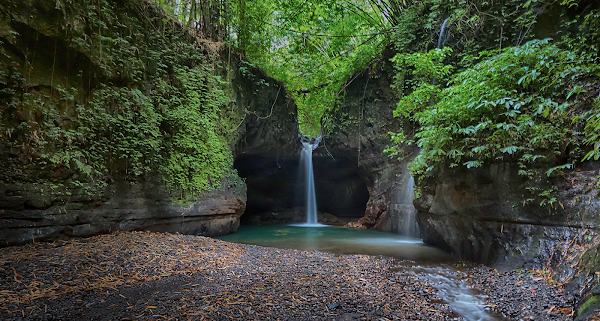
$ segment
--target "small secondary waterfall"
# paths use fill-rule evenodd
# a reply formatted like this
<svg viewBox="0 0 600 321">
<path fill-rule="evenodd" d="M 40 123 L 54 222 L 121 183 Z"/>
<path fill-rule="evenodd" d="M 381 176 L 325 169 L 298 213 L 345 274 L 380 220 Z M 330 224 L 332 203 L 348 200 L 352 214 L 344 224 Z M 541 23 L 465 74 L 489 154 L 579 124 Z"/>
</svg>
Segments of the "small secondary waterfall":
<svg viewBox="0 0 600 321">
<path fill-rule="evenodd" d="M 417 211 L 413 204 L 414 192 L 414 180 L 407 168 L 400 177 L 400 185 L 399 192 L 396 194 L 394 202 L 395 202 L 394 206 L 399 214 L 398 233 L 409 236 L 418 237 L 419 231 L 415 216 Z M 447 28 L 450 18 L 446 18 L 443 22 L 437 44 L 437 49 L 441 49 L 444 47 L 447 37 Z M 434 85 L 439 82 L 434 77 L 433 82 Z M 433 104 L 433 100 L 431 100 L 429 104 Z"/>
<path fill-rule="evenodd" d="M 405 222 L 403 226 L 402 231 L 404 235 L 413 236 L 417 235 L 417 225 L 415 217 L 416 211 L 413 204 L 414 192 L 414 181 L 413 177 L 408 173 L 404 179 L 407 182 L 403 182 L 403 188 L 401 192 L 400 199 L 400 204 L 407 204 L 413 208 L 406 211 Z"/>
<path fill-rule="evenodd" d="M 443 49 L 447 39 L 446 31 L 448 23 L 450 18 L 446 18 L 443 23 L 441 28 L 440 33 L 437 44 L 437 49 Z M 432 81 L 434 85 L 438 85 L 438 80 L 434 77 Z M 430 99 L 430 104 L 433 104 L 433 98 Z"/>
<path fill-rule="evenodd" d="M 440 31 L 440 35 L 438 40 L 437 47 L 435 48 L 441 49 L 444 47 L 446 39 L 446 31 L 447 25 L 449 21 L 449 18 L 446 18 L 443 23 Z"/>
<path fill-rule="evenodd" d="M 416 214 L 416 210 L 413 204 L 414 192 L 414 180 L 407 169 L 399 177 L 398 184 L 400 185 L 393 197 L 393 207 L 398 214 L 398 226 L 397 233 L 408 236 L 418 237 L 418 227 L 415 216 Z"/>
</svg>

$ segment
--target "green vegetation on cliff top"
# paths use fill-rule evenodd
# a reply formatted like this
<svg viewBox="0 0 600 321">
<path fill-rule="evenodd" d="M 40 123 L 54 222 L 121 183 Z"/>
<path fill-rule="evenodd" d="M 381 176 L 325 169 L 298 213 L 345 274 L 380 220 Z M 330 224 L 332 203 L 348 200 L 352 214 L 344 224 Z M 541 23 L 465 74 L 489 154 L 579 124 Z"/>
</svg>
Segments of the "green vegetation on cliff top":
<svg viewBox="0 0 600 321">
<path fill-rule="evenodd" d="M 413 174 L 418 178 L 445 167 L 476 168 L 493 161 L 512 161 L 518 165 L 533 198 L 541 197 L 541 204 L 553 204 L 556 200 L 549 191 L 538 187 L 541 180 L 571 168 L 580 161 L 600 158 L 600 113 L 598 53 L 600 23 L 598 6 L 585 1 L 561 0 L 537 1 L 434 0 L 416 1 L 361 1 L 345 2 L 320 0 L 307 2 L 270 1 L 240 2 L 234 15 L 240 21 L 237 45 L 246 52 L 249 60 L 283 82 L 298 105 L 300 128 L 304 134 L 315 136 L 325 127 L 337 121 L 331 117 L 341 92 L 357 72 L 382 55 L 383 49 L 392 43 L 397 55 L 390 61 L 396 67 L 395 84 L 399 102 L 393 116 L 408 119 L 417 132 L 403 131 L 391 134 L 393 142 L 387 152 L 402 158 L 407 145 L 416 144 L 421 152 L 412 163 Z M 446 49 L 436 49 L 444 20 L 447 28 L 440 42 Z"/>
<path fill-rule="evenodd" d="M 289 95 L 294 99 L 298 109 L 299 127 L 302 134 L 315 137 L 321 133 L 321 127 L 336 121 L 330 115 L 340 94 L 356 72 L 362 70 L 374 59 L 378 59 L 389 40 L 390 24 L 375 1 L 356 0 L 352 1 L 322 0 L 303 1 L 277 0 L 260 0 L 256 1 L 235 1 L 233 8 L 237 26 L 234 36 L 238 48 L 244 52 L 249 62 L 265 70 L 268 75 L 283 82 Z"/>
<path fill-rule="evenodd" d="M 571 168 L 578 162 L 600 158 L 600 113 L 598 49 L 599 8 L 583 7 L 580 15 L 570 16 L 569 12 L 578 6 L 575 2 L 568 1 L 513 3 L 509 1 L 499 6 L 479 1 L 477 10 L 468 7 L 448 5 L 449 23 L 448 33 L 457 35 L 450 38 L 450 47 L 412 53 L 400 51 L 392 60 L 398 72 L 395 85 L 401 95 L 394 116 L 407 118 L 416 125 L 416 131 L 391 133 L 393 145 L 386 151 L 395 156 L 403 157 L 405 145 L 416 144 L 421 151 L 410 165 L 416 178 L 434 174 L 444 167 L 457 167 L 476 168 L 495 161 L 510 161 L 516 163 L 530 195 L 526 201 L 540 200 L 541 205 L 552 205 L 557 201 L 550 190 L 539 188 L 541 180 Z M 537 25 L 540 18 L 560 12 L 556 29 L 549 33 Z M 494 28 L 494 19 L 503 20 L 502 24 Z M 535 39 L 535 33 L 553 38 Z M 477 44 L 471 41 L 476 35 L 481 39 Z M 486 28 L 500 32 L 484 33 Z M 519 15 L 509 14 L 521 11 Z"/>
<path fill-rule="evenodd" d="M 0 31 L 0 141 L 3 169 L 1 179 L 6 182 L 28 182 L 32 188 L 38 183 L 50 182 L 57 194 L 68 194 L 84 185 L 89 193 L 100 193 L 105 185 L 114 178 L 125 178 L 133 183 L 147 174 L 161 176 L 174 197 L 187 199 L 219 187 L 226 177 L 237 177 L 233 172 L 230 146 L 236 136 L 232 129 L 241 119 L 227 90 L 229 84 L 219 76 L 219 61 L 177 23 L 158 11 L 152 3 L 125 0 L 123 8 L 113 1 L 89 1 L 72 2 L 52 1 L 10 1 L 0 5 L 1 26 Z"/>
<path fill-rule="evenodd" d="M 600 158 L 600 113 L 598 53 L 600 23 L 598 6 L 585 1 L 561 0 L 537 1 L 434 0 L 416 1 L 358 1 L 346 2 L 319 0 L 307 2 L 271 1 L 240 2 L 234 15 L 239 20 L 237 45 L 246 52 L 248 59 L 282 81 L 298 105 L 300 128 L 303 133 L 314 136 L 319 134 L 322 126 L 329 126 L 337 121 L 330 116 L 339 103 L 339 95 L 356 74 L 381 55 L 385 47 L 392 43 L 397 54 L 391 61 L 398 72 L 394 75 L 399 102 L 393 116 L 408 119 L 417 132 L 402 131 L 392 134 L 392 143 L 387 152 L 402 158 L 407 145 L 416 144 L 421 152 L 412 163 L 413 174 L 418 178 L 445 167 L 477 168 L 488 162 L 509 161 L 517 163 L 533 197 L 542 197 L 541 205 L 556 202 L 549 191 L 538 188 L 539 182 L 566 169 L 581 161 Z M 444 20 L 446 24 L 444 36 L 438 44 Z M 437 50 L 439 43 L 446 48 Z"/>
<path fill-rule="evenodd" d="M 474 168 L 501 159 L 519 163 L 523 177 L 549 176 L 571 167 L 577 161 L 600 158 L 600 109 L 598 99 L 599 6 L 571 0 L 527 1 L 442 0 L 404 1 L 352 1 L 318 0 L 307 1 L 183 0 L 131 1 L 13 1 L 1 4 L 0 45 L 0 141 L 5 181 L 40 180 L 57 182 L 68 179 L 75 185 L 87 184 L 98 189 L 119 174 L 133 181 L 149 173 L 161 175 L 174 196 L 186 198 L 217 188 L 225 177 L 233 177 L 230 145 L 234 142 L 241 114 L 231 97 L 229 80 L 220 78 L 230 71 L 221 66 L 213 48 L 225 44 L 237 49 L 250 65 L 258 66 L 286 85 L 287 95 L 296 100 L 301 133 L 314 137 L 337 121 L 333 116 L 342 92 L 359 72 L 381 57 L 384 49 L 393 47 L 397 54 L 391 62 L 396 67 L 395 84 L 399 103 L 394 115 L 412 121 L 417 131 L 392 133 L 392 145 L 387 151 L 401 158 L 407 144 L 417 144 L 422 152 L 411 165 L 417 178 L 445 166 Z M 435 49 L 444 19 L 447 25 L 444 50 Z"/>
</svg>

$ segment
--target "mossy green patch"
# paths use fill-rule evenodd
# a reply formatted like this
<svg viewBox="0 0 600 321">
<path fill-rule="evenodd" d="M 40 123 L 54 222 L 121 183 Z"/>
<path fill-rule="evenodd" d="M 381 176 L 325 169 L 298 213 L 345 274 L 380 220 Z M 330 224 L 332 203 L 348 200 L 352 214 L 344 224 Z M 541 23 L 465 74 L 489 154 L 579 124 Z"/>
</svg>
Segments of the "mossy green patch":
<svg viewBox="0 0 600 321">
<path fill-rule="evenodd" d="M 220 187 L 225 178 L 234 175 L 231 145 L 236 133 L 233 129 L 242 120 L 237 105 L 233 103 L 231 85 L 221 80 L 218 57 L 207 55 L 204 47 L 150 2 L 126 1 L 121 2 L 84 0 L 67 4 L 59 1 L 14 2 L 0 5 L 1 25 L 0 62 L 0 159 L 4 168 L 0 180 L 7 182 L 28 182 L 37 186 L 53 185 L 57 195 L 70 195 L 85 186 L 87 195 L 101 193 L 109 182 L 116 179 L 134 182 L 149 176 L 161 176 L 175 199 L 187 200 Z M 38 19 L 28 19 L 33 14 L 40 15 Z"/>
<path fill-rule="evenodd" d="M 578 312 L 578 316 L 581 316 L 586 313 L 599 306 L 600 304 L 600 300 L 599 296 L 593 296 L 585 302 L 579 309 Z"/>
</svg>

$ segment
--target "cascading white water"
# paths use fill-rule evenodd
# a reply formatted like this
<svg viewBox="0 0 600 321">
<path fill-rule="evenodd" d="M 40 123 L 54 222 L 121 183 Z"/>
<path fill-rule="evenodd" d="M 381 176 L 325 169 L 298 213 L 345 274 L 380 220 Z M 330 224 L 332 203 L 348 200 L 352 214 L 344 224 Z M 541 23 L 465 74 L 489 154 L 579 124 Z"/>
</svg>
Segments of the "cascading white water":
<svg viewBox="0 0 600 321">
<path fill-rule="evenodd" d="M 414 180 L 410 173 L 411 172 L 407 169 L 399 176 L 396 184 L 398 184 L 392 197 L 391 209 L 397 214 L 397 227 L 397 233 L 408 236 L 417 237 L 419 236 L 417 223 L 415 218 L 416 210 L 413 204 L 414 192 Z"/>
<path fill-rule="evenodd" d="M 316 144 L 312 144 L 308 142 L 302 142 L 303 148 L 301 157 L 301 161 L 304 163 L 304 167 L 306 188 L 306 205 L 307 219 L 306 224 L 318 224 L 317 215 L 316 199 L 314 183 L 314 179 L 312 159 L 312 152 L 315 147 L 316 149 Z"/>
<path fill-rule="evenodd" d="M 459 271 L 452 268 L 434 267 L 424 267 L 414 266 L 409 270 L 399 271 L 402 273 L 411 274 L 416 276 L 431 285 L 438 290 L 438 296 L 442 298 L 450 306 L 452 310 L 461 320 L 472 321 L 493 321 L 497 319 L 486 312 L 484 306 L 484 297 L 475 293 L 465 282 L 458 277 Z"/>
<path fill-rule="evenodd" d="M 437 47 L 435 48 L 441 49 L 444 47 L 446 40 L 446 35 L 445 33 L 447 25 L 449 21 L 449 18 L 446 18 L 443 23 L 440 31 L 440 35 L 438 39 Z"/>
<path fill-rule="evenodd" d="M 400 175 L 399 183 L 400 185 L 393 201 L 394 202 L 393 206 L 395 210 L 399 215 L 398 227 L 397 231 L 401 234 L 409 236 L 418 237 L 418 225 L 415 218 L 416 212 L 417 212 L 413 204 L 414 192 L 414 180 L 408 169 Z M 437 48 L 441 50 L 444 46 L 447 38 L 447 27 L 450 21 L 450 18 L 446 18 L 443 23 L 440 31 L 440 35 L 438 39 Z M 437 81 L 434 77 L 433 81 L 435 85 Z"/>
<path fill-rule="evenodd" d="M 413 209 L 406 211 L 405 223 L 402 230 L 404 235 L 411 236 L 417 236 L 417 227 L 415 215 L 416 213 L 416 209 L 414 209 L 413 201 L 414 197 L 414 181 L 413 176 L 409 175 L 405 178 L 406 182 L 403 191 L 402 191 L 400 203 L 403 204 L 408 204 L 413 207 Z"/>
<path fill-rule="evenodd" d="M 446 18 L 443 23 L 441 28 L 440 33 L 437 44 L 437 49 L 443 49 L 447 39 L 446 31 L 448 23 L 450 18 Z M 434 77 L 432 81 L 434 85 L 438 85 L 438 80 Z M 433 104 L 433 98 L 430 99 L 430 104 Z"/>
</svg>

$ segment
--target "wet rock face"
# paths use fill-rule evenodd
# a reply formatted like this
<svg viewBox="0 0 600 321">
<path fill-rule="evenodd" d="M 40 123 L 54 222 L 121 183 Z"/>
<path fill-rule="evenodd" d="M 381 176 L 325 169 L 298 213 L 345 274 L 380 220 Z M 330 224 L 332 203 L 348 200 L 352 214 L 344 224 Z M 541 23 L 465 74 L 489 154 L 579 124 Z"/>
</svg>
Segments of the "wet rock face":
<svg viewBox="0 0 600 321">
<path fill-rule="evenodd" d="M 128 182 L 117 182 L 108 187 L 104 197 L 100 198 L 92 196 L 74 196 L 55 198 L 50 202 L 40 202 L 49 199 L 36 192 L 26 190 L 26 186 L 18 185 L 3 185 L 0 189 L 0 245 L 20 244 L 36 240 L 51 240 L 90 236 L 115 231 L 143 230 L 212 236 L 218 236 L 236 232 L 239 225 L 239 220 L 245 209 L 245 195 L 240 190 L 224 188 L 187 205 L 177 206 L 157 183 L 143 182 L 132 185 Z"/>
<path fill-rule="evenodd" d="M 445 249 L 462 258 L 508 268 L 531 267 L 545 263 L 560 264 L 561 260 L 555 257 L 559 244 L 572 241 L 596 227 L 600 214 L 600 203 L 598 197 L 592 189 L 585 189 L 586 181 L 598 174 L 598 164 L 588 164 L 563 179 L 557 179 L 551 187 L 557 190 L 557 200 L 554 206 L 543 207 L 533 203 L 525 204 L 524 180 L 518 176 L 516 167 L 509 163 L 500 163 L 486 166 L 476 170 L 458 169 L 439 173 L 435 178 L 426 178 L 422 197 L 413 201 L 418 211 L 417 217 L 423 239 L 428 243 Z M 576 242 L 585 248 L 585 240 Z"/>
<path fill-rule="evenodd" d="M 364 214 L 366 204 L 369 199 L 369 192 L 363 179 L 358 173 L 358 169 L 351 160 L 341 155 L 336 158 L 326 157 L 317 157 L 313 159 L 315 185 L 318 209 L 323 212 L 331 213 L 337 216 L 346 217 L 358 217 Z"/>
<path fill-rule="evenodd" d="M 544 270 L 552 280 L 565 284 L 564 289 L 565 293 L 574 297 L 573 306 L 581 306 L 578 320 L 582 320 L 598 307 L 598 298 L 592 290 L 599 283 L 596 273 L 600 273 L 600 258 L 598 254 L 600 239 L 597 229 L 600 218 L 600 196 L 597 189 L 597 178 L 600 173 L 600 162 L 580 164 L 576 170 L 554 180 L 551 186 L 556 192 L 555 206 L 542 207 L 537 204 L 523 205 L 527 198 L 522 180 L 517 174 L 518 168 L 508 163 L 490 165 L 474 170 L 459 169 L 443 172 L 425 179 L 422 196 L 414 201 L 417 211 L 417 219 L 423 240 L 427 243 L 444 249 L 460 258 L 487 264 L 503 271 L 519 269 Z M 548 188 L 540 184 L 536 187 Z"/>
<path fill-rule="evenodd" d="M 246 110 L 246 114 L 238 129 L 239 137 L 234 149 L 235 158 L 245 154 L 270 156 L 276 159 L 299 155 L 297 112 L 295 102 L 286 95 L 283 84 L 269 77 L 260 70 L 252 67 L 249 72 L 239 74 L 233 81 L 233 86 L 235 90 L 235 98 L 238 105 Z"/>
<path fill-rule="evenodd" d="M 266 212 L 279 213 L 289 212 L 289 208 L 306 208 L 305 201 L 304 169 L 300 167 L 299 157 L 278 158 L 267 155 L 250 155 L 246 154 L 237 158 L 234 165 L 240 176 L 244 178 L 248 187 L 248 199 L 244 220 L 251 220 L 249 216 L 260 215 Z M 369 195 L 366 184 L 357 172 L 358 168 L 349 161 L 343 157 L 335 158 L 316 156 L 313 160 L 317 207 L 319 211 L 342 217 L 359 217 L 363 215 Z M 305 213 L 301 212 L 297 214 L 305 220 Z"/>
</svg>

